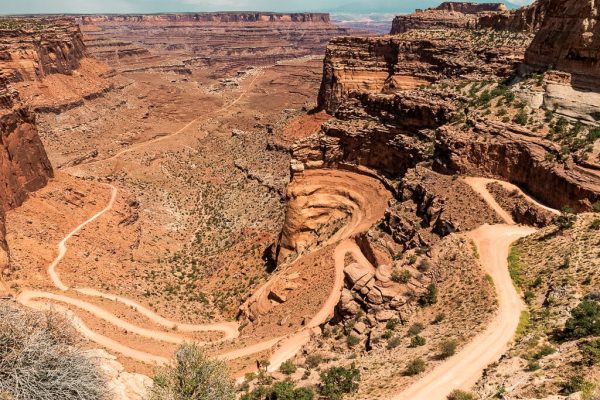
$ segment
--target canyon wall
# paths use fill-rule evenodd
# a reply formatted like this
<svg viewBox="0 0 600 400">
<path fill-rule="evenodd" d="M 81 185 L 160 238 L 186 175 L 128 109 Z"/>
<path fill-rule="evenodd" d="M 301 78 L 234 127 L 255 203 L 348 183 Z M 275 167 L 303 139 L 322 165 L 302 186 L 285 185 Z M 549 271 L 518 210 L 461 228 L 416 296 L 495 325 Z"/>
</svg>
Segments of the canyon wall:
<svg viewBox="0 0 600 400">
<path fill-rule="evenodd" d="M 47 88 L 55 76 L 71 76 L 76 70 L 80 69 L 86 57 L 86 51 L 80 30 L 73 20 L 45 18 L 33 19 L 16 18 L 4 20 L 0 32 L 0 120 L 0 244 L 2 251 L 0 263 L 0 276 L 9 263 L 8 251 L 4 237 L 4 212 L 19 206 L 24 202 L 28 194 L 45 186 L 53 175 L 53 170 L 37 131 L 35 114 L 28 99 L 35 97 L 39 99 L 45 96 L 38 90 L 39 84 Z M 62 90 L 60 86 L 53 86 L 51 93 Z"/>
<path fill-rule="evenodd" d="M 297 143 L 293 150 L 292 172 L 299 173 L 307 169 L 324 167 L 366 169 L 390 182 L 388 187 L 421 163 L 429 163 L 434 170 L 446 174 L 463 174 L 499 178 L 519 185 L 548 204 L 559 209 L 568 204 L 578 211 L 591 210 L 592 203 L 600 200 L 600 177 L 592 162 L 579 163 L 577 154 L 565 155 L 563 145 L 548 139 L 533 125 L 526 128 L 512 117 L 494 118 L 490 105 L 478 112 L 478 96 L 486 94 L 481 88 L 515 74 L 524 63 L 526 50 L 530 55 L 533 35 L 527 32 L 516 32 L 509 35 L 499 35 L 493 30 L 480 31 L 469 29 L 422 29 L 385 37 L 336 38 L 331 41 L 325 57 L 322 82 L 318 100 L 319 107 L 336 117 L 323 125 L 320 132 Z M 547 37 L 542 28 L 536 39 Z M 511 92 L 512 88 L 504 87 L 503 91 Z"/>
<path fill-rule="evenodd" d="M 526 53 L 526 64 L 535 69 L 544 70 L 548 68 L 561 70 L 572 74 L 586 86 L 591 85 L 598 87 L 598 79 L 600 79 L 600 3 L 590 0 L 550 0 L 547 5 L 546 16 L 541 28 Z"/>
<path fill-rule="evenodd" d="M 345 98 L 353 92 L 360 91 L 383 93 L 390 91 L 416 88 L 446 78 L 458 77 L 468 79 L 478 79 L 488 76 L 496 76 L 505 77 L 511 74 L 523 60 L 525 49 L 529 42 L 526 36 L 520 41 L 511 44 L 475 42 L 474 33 L 468 30 L 454 30 L 450 31 L 429 31 L 426 35 L 414 30 L 398 36 L 376 37 L 342 37 L 333 39 L 327 48 L 324 64 L 323 77 L 318 99 L 318 107 L 333 114 Z"/>
<path fill-rule="evenodd" d="M 286 59 L 321 55 L 328 41 L 335 36 L 347 35 L 350 31 L 330 23 L 329 14 L 315 13 L 294 13 L 288 14 L 251 12 L 222 13 L 108 16 L 99 15 L 78 17 L 85 35 L 86 44 L 91 54 L 125 72 L 144 70 L 170 71 L 182 74 L 191 74 L 194 67 L 208 66 L 217 67 L 217 71 L 222 74 L 250 66 L 270 65 Z"/>
<path fill-rule="evenodd" d="M 501 31 L 524 32 L 529 32 L 533 33 L 538 31 L 541 27 L 549 4 L 549 0 L 539 0 L 528 6 L 522 7 L 516 10 L 507 11 L 500 13 L 481 15 L 478 21 L 478 28 L 487 28 Z"/>
<path fill-rule="evenodd" d="M 330 23 L 330 18 L 328 13 L 283 13 L 261 12 L 207 12 L 205 13 L 193 13 L 150 15 L 87 15 L 78 17 L 78 21 L 83 25 L 93 25 L 110 23 L 137 24 L 152 24 L 195 23 L 225 23 L 270 22 L 313 23 Z"/>
<path fill-rule="evenodd" d="M 422 10 L 418 10 L 414 13 L 406 15 L 400 15 L 395 17 L 392 24 L 391 34 L 397 34 L 409 31 L 414 29 L 453 28 L 472 28 L 476 27 L 479 18 L 484 15 L 492 15 L 507 11 L 506 6 L 501 3 L 476 3 L 454 2 L 443 2 L 439 7 Z"/>
</svg>

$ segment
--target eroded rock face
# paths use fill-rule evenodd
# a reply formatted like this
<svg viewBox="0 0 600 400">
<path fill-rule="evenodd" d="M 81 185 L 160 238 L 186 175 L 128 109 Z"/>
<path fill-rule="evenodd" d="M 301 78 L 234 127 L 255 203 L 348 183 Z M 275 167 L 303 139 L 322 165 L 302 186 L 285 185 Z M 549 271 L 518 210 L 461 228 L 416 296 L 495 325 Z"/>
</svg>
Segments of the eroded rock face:
<svg viewBox="0 0 600 400">
<path fill-rule="evenodd" d="M 550 142 L 533 139 L 527 135 L 527 131 L 506 125 L 483 121 L 479 121 L 472 132 L 464 132 L 454 127 L 439 128 L 434 159 L 434 168 L 445 173 L 456 173 L 498 178 L 514 183 L 541 199 L 554 208 L 559 209 L 568 205 L 579 211 L 591 211 L 591 204 L 600 199 L 600 180 L 597 175 L 590 172 L 570 161 L 559 163 L 547 161 L 547 154 L 558 154 L 561 148 Z"/>
<path fill-rule="evenodd" d="M 390 91 L 413 89 L 446 78 L 459 77 L 477 80 L 492 76 L 504 77 L 510 75 L 523 59 L 525 50 L 529 43 L 525 37 L 521 46 L 510 46 L 484 41 L 476 41 L 473 32 L 466 30 L 448 30 L 444 31 L 413 31 L 398 36 L 374 37 L 344 37 L 333 39 L 328 46 L 324 63 L 323 77 L 318 99 L 318 106 L 330 113 L 337 111 L 344 99 L 352 92 L 384 93 Z"/>
<path fill-rule="evenodd" d="M 18 20 L 21 27 L 14 29 L 6 29 L 0 30 L 0 58 L 2 62 L 1 69 L 11 82 L 40 79 L 49 74 L 70 74 L 80 66 L 80 62 L 86 55 L 86 50 L 79 27 L 71 20 L 51 19 L 38 19 L 34 20 Z"/>
<path fill-rule="evenodd" d="M 600 3 L 590 0 L 551 0 L 548 4 L 543 24 L 526 53 L 526 63 L 533 69 L 556 69 L 573 74 L 583 84 L 598 87 L 598 81 L 600 74 Z"/>
<path fill-rule="evenodd" d="M 301 57 L 321 53 L 329 39 L 335 36 L 347 35 L 350 31 L 330 23 L 329 14 L 321 13 L 297 13 L 228 12 L 224 13 L 200 13 L 157 15 L 98 15 L 77 17 L 85 34 L 85 42 L 92 55 L 113 65 L 120 71 L 167 71 L 188 75 L 197 67 L 217 65 L 224 73 L 254 65 L 269 65 L 284 59 Z"/>
<path fill-rule="evenodd" d="M 456 2 L 444 2 L 439 7 L 422 10 L 417 10 L 415 13 L 407 15 L 401 15 L 394 18 L 392 27 L 391 34 L 397 34 L 406 32 L 410 30 L 417 29 L 448 28 L 472 28 L 476 27 L 480 16 L 488 14 L 494 14 L 507 11 L 506 6 L 502 3 L 478 3 Z"/>
<path fill-rule="evenodd" d="M 538 0 L 532 4 L 518 9 L 499 13 L 488 14 L 479 16 L 478 27 L 483 28 L 487 28 L 501 31 L 524 32 L 528 32 L 533 33 L 538 31 L 541 27 L 545 17 L 550 0 Z"/>
</svg>

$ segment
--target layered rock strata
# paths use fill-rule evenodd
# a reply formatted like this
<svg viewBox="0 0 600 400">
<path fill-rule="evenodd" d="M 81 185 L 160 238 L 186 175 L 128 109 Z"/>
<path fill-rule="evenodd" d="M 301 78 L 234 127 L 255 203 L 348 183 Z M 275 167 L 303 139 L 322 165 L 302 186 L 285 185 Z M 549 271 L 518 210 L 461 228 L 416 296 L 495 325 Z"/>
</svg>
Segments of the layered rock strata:
<svg viewBox="0 0 600 400">
<path fill-rule="evenodd" d="M 439 7 L 422 10 L 417 10 L 414 14 L 396 16 L 393 21 L 391 34 L 397 34 L 416 29 L 451 28 L 473 28 L 477 26 L 479 18 L 485 15 L 492 15 L 507 11 L 506 6 L 502 3 L 476 3 L 454 2 L 444 2 Z"/>
<path fill-rule="evenodd" d="M 581 86 L 598 88 L 600 76 L 600 4 L 590 0 L 550 0 L 546 6 L 545 17 L 541 28 L 526 53 L 526 62 L 529 67 L 539 70 L 556 69 L 572 74 Z"/>
<path fill-rule="evenodd" d="M 486 14 L 479 17 L 477 26 L 480 28 L 487 28 L 500 31 L 523 32 L 535 33 L 540 29 L 544 20 L 547 10 L 549 4 L 549 0 L 539 0 L 528 6 L 522 7 L 516 10 L 505 11 L 500 13 Z"/>
<path fill-rule="evenodd" d="M 272 64 L 280 60 L 321 54 L 328 40 L 335 36 L 348 34 L 349 30 L 330 24 L 329 14 L 309 13 L 286 14 L 270 13 L 233 13 L 222 13 L 114 16 L 106 15 L 84 16 L 78 17 L 85 35 L 85 41 L 91 53 L 101 60 L 108 61 L 122 71 L 152 70 L 191 74 L 195 66 L 219 66 L 218 72 L 226 72 L 252 65 Z"/>
</svg>

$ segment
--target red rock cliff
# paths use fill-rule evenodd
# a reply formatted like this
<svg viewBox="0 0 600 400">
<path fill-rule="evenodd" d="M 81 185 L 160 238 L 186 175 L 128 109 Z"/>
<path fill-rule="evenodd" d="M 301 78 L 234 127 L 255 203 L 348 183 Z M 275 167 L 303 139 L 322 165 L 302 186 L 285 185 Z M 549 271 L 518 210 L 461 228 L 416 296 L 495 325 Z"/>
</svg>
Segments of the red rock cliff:
<svg viewBox="0 0 600 400">
<path fill-rule="evenodd" d="M 600 2 L 592 0 L 550 0 L 547 6 L 546 15 L 543 24 L 526 53 L 526 63 L 534 69 L 543 69 L 552 68 L 568 72 L 595 86 L 599 86 L 598 81 L 600 77 Z"/>
<path fill-rule="evenodd" d="M 330 23 L 330 18 L 328 13 L 282 13 L 260 12 L 216 12 L 214 13 L 193 13 L 150 15 L 105 15 L 83 16 L 78 18 L 83 25 L 95 25 L 104 23 L 147 24 L 196 23 L 247 23 L 270 22 L 311 23 Z"/>
<path fill-rule="evenodd" d="M 544 19 L 549 2 L 548 0 L 539 0 L 532 4 L 532 5 L 513 10 L 500 13 L 488 14 L 480 16 L 478 23 L 479 28 L 487 28 L 497 30 L 517 32 L 536 32 L 540 29 Z"/>
</svg>

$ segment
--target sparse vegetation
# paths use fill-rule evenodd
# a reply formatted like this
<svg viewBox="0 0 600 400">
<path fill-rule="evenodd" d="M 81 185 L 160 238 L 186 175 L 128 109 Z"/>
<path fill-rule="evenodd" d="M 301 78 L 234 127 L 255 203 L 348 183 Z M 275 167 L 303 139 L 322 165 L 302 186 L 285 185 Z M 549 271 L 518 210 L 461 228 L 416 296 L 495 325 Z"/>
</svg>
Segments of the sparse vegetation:
<svg viewBox="0 0 600 400">
<path fill-rule="evenodd" d="M 353 393 L 358 390 L 360 379 L 360 372 L 353 364 L 350 368 L 338 367 L 333 367 L 325 371 L 320 374 L 321 382 L 319 387 L 319 391 L 321 395 L 328 399 L 335 400 L 341 400 L 345 394 Z"/>
<path fill-rule="evenodd" d="M 413 348 L 423 346 L 426 344 L 426 339 L 421 336 L 417 335 L 416 335 L 411 338 L 411 339 L 409 347 Z"/>
<path fill-rule="evenodd" d="M 476 396 L 472 393 L 460 390 L 455 390 L 451 392 L 451 394 L 446 398 L 449 400 L 476 400 Z"/>
<path fill-rule="evenodd" d="M 152 400 L 203 400 L 207 399 L 222 400 L 235 400 L 235 383 L 231 378 L 227 367 L 224 362 L 211 359 L 204 354 L 200 348 L 193 344 L 184 344 L 178 350 L 175 356 L 175 362 L 173 366 L 165 367 L 158 371 L 154 379 L 154 385 L 152 391 Z"/>
<path fill-rule="evenodd" d="M 439 357 L 443 359 L 449 358 L 455 354 L 457 346 L 457 344 L 456 340 L 452 339 L 445 339 L 440 343 L 439 348 Z"/>
<path fill-rule="evenodd" d="M 576 339 L 594 335 L 600 335 L 600 305 L 597 301 L 584 300 L 577 306 L 571 310 L 571 316 L 565 325 L 564 334 L 566 337 Z"/>
<path fill-rule="evenodd" d="M 85 354 L 78 341 L 78 336 L 64 318 L 54 313 L 32 311 L 4 303 L 0 307 L 0 391 L 7 399 L 66 400 L 106 400 L 110 398 L 105 379 L 95 363 Z"/>
<path fill-rule="evenodd" d="M 401 271 L 394 270 L 392 273 L 391 278 L 394 282 L 399 283 L 405 284 L 409 282 L 410 278 L 412 277 L 410 271 L 404 269 Z"/>
<path fill-rule="evenodd" d="M 432 283 L 428 285 L 425 293 L 420 296 L 419 300 L 419 304 L 423 307 L 431 306 L 432 305 L 436 303 L 437 303 L 437 286 L 434 284 L 436 283 Z"/>
<path fill-rule="evenodd" d="M 421 358 L 417 358 L 410 360 L 407 365 L 405 370 L 405 374 L 408 376 L 412 376 L 417 375 L 425 371 L 426 367 L 426 362 Z"/>
<path fill-rule="evenodd" d="M 423 324 L 417 322 L 410 326 L 407 332 L 408 335 L 411 336 L 417 335 L 422 332 L 424 328 Z"/>
<path fill-rule="evenodd" d="M 286 375 L 290 375 L 294 373 L 297 369 L 295 365 L 292 361 L 289 360 L 282 363 L 279 369 L 280 372 Z"/>
</svg>

